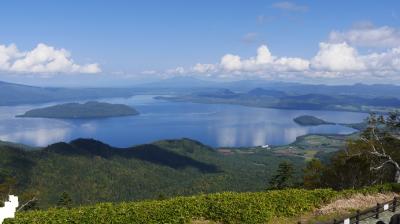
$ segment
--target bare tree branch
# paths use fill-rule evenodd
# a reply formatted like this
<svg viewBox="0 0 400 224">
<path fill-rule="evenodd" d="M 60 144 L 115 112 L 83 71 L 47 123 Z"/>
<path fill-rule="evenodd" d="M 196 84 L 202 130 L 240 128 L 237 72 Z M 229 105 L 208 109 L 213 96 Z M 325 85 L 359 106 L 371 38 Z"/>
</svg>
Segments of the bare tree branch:
<svg viewBox="0 0 400 224">
<path fill-rule="evenodd" d="M 36 202 L 37 201 L 36 197 L 33 197 L 32 199 L 28 201 L 17 209 L 17 212 L 21 211 L 21 210 L 30 204 Z"/>
</svg>

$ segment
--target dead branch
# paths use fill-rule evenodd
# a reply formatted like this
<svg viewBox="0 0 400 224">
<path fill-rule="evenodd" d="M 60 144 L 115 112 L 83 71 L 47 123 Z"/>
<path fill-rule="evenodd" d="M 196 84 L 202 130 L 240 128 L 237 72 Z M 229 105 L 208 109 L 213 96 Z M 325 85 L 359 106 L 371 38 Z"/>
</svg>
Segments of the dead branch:
<svg viewBox="0 0 400 224">
<path fill-rule="evenodd" d="M 30 204 L 36 202 L 37 200 L 35 196 L 33 199 L 32 197 L 32 199 L 28 201 L 17 209 L 17 212 L 21 211 L 21 210 Z"/>
</svg>

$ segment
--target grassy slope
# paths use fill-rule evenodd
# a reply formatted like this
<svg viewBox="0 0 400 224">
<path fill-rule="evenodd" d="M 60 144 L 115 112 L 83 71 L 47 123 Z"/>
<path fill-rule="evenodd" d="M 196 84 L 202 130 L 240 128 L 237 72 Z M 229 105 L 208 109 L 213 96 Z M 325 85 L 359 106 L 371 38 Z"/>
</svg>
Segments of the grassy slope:
<svg viewBox="0 0 400 224">
<path fill-rule="evenodd" d="M 379 192 L 385 192 L 394 191 L 399 189 L 399 185 L 386 185 L 371 187 L 359 190 L 350 190 L 339 192 L 327 189 L 311 190 L 292 189 L 250 193 L 237 193 L 229 192 L 187 197 L 179 197 L 166 200 L 134 202 L 113 204 L 111 203 L 104 203 L 91 206 L 81 207 L 70 209 L 51 209 L 44 211 L 40 211 L 22 212 L 17 214 L 16 219 L 6 221 L 5 224 L 14 224 L 31 223 L 35 224 L 58 223 L 96 223 L 96 224 L 107 223 L 189 223 L 193 220 L 207 220 L 225 223 L 267 223 L 272 222 L 277 223 L 277 220 L 294 220 L 293 218 L 312 211 L 317 208 L 329 203 L 335 199 L 347 197 L 360 193 L 367 194 L 373 194 Z"/>
</svg>

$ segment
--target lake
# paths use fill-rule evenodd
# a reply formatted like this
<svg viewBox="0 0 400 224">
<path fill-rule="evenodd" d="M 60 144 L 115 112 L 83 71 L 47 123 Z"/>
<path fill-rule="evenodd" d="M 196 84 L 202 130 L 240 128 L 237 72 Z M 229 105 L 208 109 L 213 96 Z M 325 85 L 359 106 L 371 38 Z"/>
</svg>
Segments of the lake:
<svg viewBox="0 0 400 224">
<path fill-rule="evenodd" d="M 302 127 L 293 122 L 293 118 L 302 115 L 312 115 L 331 122 L 354 123 L 362 121 L 368 114 L 363 113 L 328 111 L 294 110 L 287 110 L 249 107 L 235 105 L 203 104 L 180 102 L 171 102 L 153 99 L 154 96 L 144 95 L 140 95 L 127 98 L 103 99 L 98 101 L 125 104 L 135 107 L 141 114 L 137 116 L 121 117 L 98 119 L 68 120 L 33 118 L 16 118 L 15 116 L 21 114 L 30 109 L 52 105 L 58 103 L 35 105 L 12 106 L 0 107 L 0 140 L 22 143 L 35 146 L 42 146 L 61 141 L 68 141 L 78 138 L 93 138 L 117 147 L 125 147 L 165 139 L 191 138 L 215 147 L 223 147 L 256 146 L 268 144 L 273 145 L 279 145 L 291 143 L 299 136 L 312 133 L 347 134 L 354 132 L 354 129 L 338 125 L 325 125 L 310 127 Z"/>
</svg>

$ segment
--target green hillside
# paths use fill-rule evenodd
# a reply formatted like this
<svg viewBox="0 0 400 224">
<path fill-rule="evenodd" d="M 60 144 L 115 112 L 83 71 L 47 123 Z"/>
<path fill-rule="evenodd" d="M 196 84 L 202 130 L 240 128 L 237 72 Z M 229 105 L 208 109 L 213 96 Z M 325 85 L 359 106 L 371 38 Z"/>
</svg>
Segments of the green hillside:
<svg viewBox="0 0 400 224">
<path fill-rule="evenodd" d="M 79 139 L 68 143 L 57 143 L 42 149 L 30 150 L 25 150 L 13 145 L 0 145 L 0 176 L 16 178 L 17 184 L 14 190 L 18 195 L 28 193 L 36 195 L 39 200 L 38 206 L 43 208 L 55 205 L 63 192 L 67 192 L 71 197 L 74 205 L 91 204 L 99 202 L 115 202 L 147 199 L 166 198 L 174 196 L 188 195 L 226 191 L 260 191 L 266 189 L 269 180 L 280 162 L 287 160 L 291 161 L 299 172 L 304 164 L 304 158 L 295 156 L 282 156 L 266 150 L 240 150 L 229 155 L 222 154 L 217 151 L 198 142 L 188 139 L 160 141 L 150 144 L 123 149 L 115 148 L 94 140 Z"/>
</svg>

